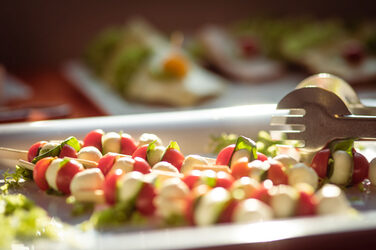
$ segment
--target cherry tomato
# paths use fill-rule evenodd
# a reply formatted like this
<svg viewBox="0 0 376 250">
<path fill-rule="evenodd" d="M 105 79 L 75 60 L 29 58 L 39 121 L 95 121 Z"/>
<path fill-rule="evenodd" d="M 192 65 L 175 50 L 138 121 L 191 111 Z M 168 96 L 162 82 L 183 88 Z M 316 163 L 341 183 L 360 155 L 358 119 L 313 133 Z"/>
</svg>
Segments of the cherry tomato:
<svg viewBox="0 0 376 250">
<path fill-rule="evenodd" d="M 236 179 L 238 179 L 245 176 L 249 176 L 251 171 L 251 170 L 248 166 L 248 161 L 246 160 L 241 160 L 239 161 L 238 161 L 230 167 L 232 172 L 231 171 L 232 176 Z"/>
<path fill-rule="evenodd" d="M 165 161 L 170 163 L 177 168 L 180 173 L 181 167 L 185 158 L 183 154 L 179 151 L 175 149 L 171 148 L 168 148 L 163 156 L 161 161 Z"/>
<path fill-rule="evenodd" d="M 263 185 L 261 185 L 260 188 L 256 189 L 252 194 L 250 198 L 254 198 L 259 200 L 265 203 L 265 204 L 269 204 L 270 198 L 269 189 L 268 189 Z"/>
<path fill-rule="evenodd" d="M 77 158 L 77 153 L 75 149 L 69 145 L 65 144 L 62 148 L 59 154 L 59 158 L 69 157 L 73 158 Z"/>
<path fill-rule="evenodd" d="M 30 163 L 37 155 L 38 157 L 39 152 L 41 148 L 42 147 L 48 142 L 46 141 L 41 141 L 34 143 L 29 149 L 28 151 L 27 158 Z"/>
<path fill-rule="evenodd" d="M 354 185 L 355 185 L 361 182 L 368 177 L 369 167 L 369 163 L 367 159 L 361 154 L 359 153 L 353 148 L 353 161 L 354 163 L 353 172 L 351 184 Z"/>
<path fill-rule="evenodd" d="M 115 153 L 108 153 L 102 157 L 98 162 L 98 167 L 106 177 L 107 173 L 108 174 L 115 162 L 118 155 Z"/>
<path fill-rule="evenodd" d="M 189 188 L 191 191 L 194 188 L 201 176 L 201 171 L 197 170 L 194 170 L 189 173 L 189 174 L 184 176 L 182 179 L 182 180 Z"/>
<path fill-rule="evenodd" d="M 156 195 L 155 189 L 152 184 L 148 183 L 144 183 L 139 193 L 135 204 L 137 211 L 139 211 L 142 215 L 149 216 L 153 215 L 156 209 L 155 205 L 154 205 L 153 201 Z"/>
<path fill-rule="evenodd" d="M 105 199 L 108 204 L 113 205 L 116 203 L 117 199 L 117 182 L 121 176 L 122 176 L 126 173 L 121 169 L 117 169 L 114 171 L 110 171 L 110 172 L 105 178 L 104 185 L 103 183 L 103 188 Z"/>
<path fill-rule="evenodd" d="M 257 153 L 257 160 L 259 160 L 263 162 L 268 160 L 268 157 L 262 153 L 258 152 Z"/>
<path fill-rule="evenodd" d="M 235 209 L 238 204 L 239 203 L 235 200 L 231 200 L 227 206 L 224 209 L 221 213 L 218 219 L 218 222 L 221 223 L 228 223 L 232 222 L 232 220 L 233 214 Z"/>
<path fill-rule="evenodd" d="M 296 213 L 297 216 L 308 216 L 315 215 L 316 213 L 317 201 L 316 201 L 314 196 L 302 191 L 300 191 L 300 196 L 297 204 Z"/>
<path fill-rule="evenodd" d="M 235 148 L 235 144 L 232 144 L 222 149 L 219 153 L 216 160 L 216 165 L 225 165 L 229 166 L 230 160 Z"/>
<path fill-rule="evenodd" d="M 147 174 L 151 172 L 151 168 L 149 164 L 143 159 L 139 157 L 135 157 L 134 160 L 135 162 L 133 166 L 133 171 L 137 171 L 143 173 L 143 174 Z"/>
<path fill-rule="evenodd" d="M 147 161 L 147 151 L 148 145 L 144 145 L 136 149 L 132 155 L 132 158 L 139 157 Z"/>
<path fill-rule="evenodd" d="M 90 131 L 85 137 L 83 141 L 84 141 L 84 147 L 89 146 L 93 146 L 97 148 L 102 152 L 102 137 L 104 133 L 104 131 L 100 129 L 95 129 L 97 130 Z"/>
<path fill-rule="evenodd" d="M 135 151 L 137 149 L 137 145 L 133 138 L 126 134 L 122 134 L 120 143 L 121 145 L 121 154 L 130 155 L 132 155 Z"/>
<path fill-rule="evenodd" d="M 312 161 L 311 166 L 316 172 L 319 177 L 321 178 L 325 178 L 327 173 L 328 163 L 330 155 L 330 149 L 326 148 L 327 149 L 323 149 L 316 153 Z"/>
<path fill-rule="evenodd" d="M 56 178 L 56 183 L 58 190 L 65 194 L 70 194 L 70 185 L 71 181 L 76 174 L 82 170 L 83 170 L 83 165 L 74 160 L 70 160 L 59 169 Z"/>
<path fill-rule="evenodd" d="M 234 181 L 234 178 L 229 174 L 225 172 L 221 171 L 217 173 L 216 182 L 215 188 L 216 187 L 222 187 L 226 189 L 229 189 L 232 185 Z"/>
<path fill-rule="evenodd" d="M 46 179 L 45 175 L 48 168 L 51 162 L 54 158 L 52 157 L 47 157 L 38 161 L 35 166 L 33 170 L 33 178 L 35 182 L 40 189 L 44 191 L 48 190 L 49 186 Z"/>
<path fill-rule="evenodd" d="M 190 224 L 188 225 L 195 225 L 194 220 L 194 212 L 195 202 L 196 200 L 194 196 L 193 195 L 189 195 L 186 199 L 186 205 L 184 213 L 185 220 Z"/>
<path fill-rule="evenodd" d="M 270 167 L 267 172 L 267 179 L 270 179 L 273 183 L 273 185 L 288 184 L 288 176 L 285 171 L 285 167 L 282 164 L 277 161 L 269 161 L 270 165 Z"/>
</svg>

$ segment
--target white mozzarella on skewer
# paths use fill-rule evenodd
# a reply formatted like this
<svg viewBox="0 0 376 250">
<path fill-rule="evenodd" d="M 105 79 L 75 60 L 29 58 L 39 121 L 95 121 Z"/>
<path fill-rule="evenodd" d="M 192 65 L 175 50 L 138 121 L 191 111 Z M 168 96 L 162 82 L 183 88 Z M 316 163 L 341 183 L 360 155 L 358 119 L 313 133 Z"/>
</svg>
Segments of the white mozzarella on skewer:
<svg viewBox="0 0 376 250">
<path fill-rule="evenodd" d="M 88 147 L 83 147 L 78 153 L 77 158 L 80 159 L 92 161 L 97 162 L 100 160 L 103 155 L 102 154 L 96 147 L 92 146 L 86 146 Z"/>
<path fill-rule="evenodd" d="M 117 159 L 112 167 L 112 170 L 118 169 L 122 169 L 123 171 L 127 173 L 133 171 L 134 167 L 135 160 L 131 157 L 129 156 L 125 156 Z"/>
<path fill-rule="evenodd" d="M 252 178 L 248 177 L 243 177 L 239 179 L 238 179 L 232 184 L 231 188 L 231 192 L 234 198 L 237 199 L 243 199 L 251 196 L 253 192 L 259 188 L 260 187 L 260 183 L 256 180 Z"/>
<path fill-rule="evenodd" d="M 52 160 L 46 171 L 46 179 L 49 186 L 55 190 L 58 191 L 57 185 L 56 182 L 57 174 L 61 166 L 60 166 L 64 159 L 57 158 L 57 159 Z"/>
<path fill-rule="evenodd" d="M 101 189 L 103 185 L 104 179 L 105 179 L 103 174 L 99 168 L 93 168 L 89 169 L 86 169 L 76 174 L 73 178 L 70 184 L 70 188 L 71 192 L 73 195 L 81 191 L 87 191 Z"/>
<path fill-rule="evenodd" d="M 193 167 L 198 165 L 203 166 L 209 165 L 208 161 L 203 157 L 199 155 L 189 155 L 187 156 L 186 156 L 183 162 L 181 169 L 181 173 L 186 174 L 190 172 L 193 168 Z"/>
<path fill-rule="evenodd" d="M 108 132 L 110 133 L 105 133 L 102 137 L 102 146 L 103 154 L 105 154 L 109 152 L 118 153 L 122 152 L 121 151 L 121 145 L 120 140 L 121 142 L 121 137 L 119 133 L 113 132 Z"/>
<path fill-rule="evenodd" d="M 156 204 L 158 214 L 159 214 L 165 218 L 167 218 L 173 215 L 183 215 L 186 207 L 186 203 L 185 200 L 189 193 L 189 189 L 185 183 L 179 178 L 171 178 L 162 183 L 159 193 L 155 200 L 155 206 Z"/>
<path fill-rule="evenodd" d="M 164 146 L 156 146 L 154 149 L 147 153 L 147 160 L 150 165 L 150 166 L 154 166 L 156 163 L 160 162 L 166 149 Z"/>
<path fill-rule="evenodd" d="M 315 195 L 316 197 L 318 202 L 317 209 L 318 214 L 326 215 L 327 214 L 341 214 L 346 213 L 349 211 L 350 205 L 345 196 L 343 192 L 338 186 L 331 184 L 325 184 Z"/>
<path fill-rule="evenodd" d="M 170 163 L 168 162 L 162 161 L 160 162 L 159 162 L 152 167 L 152 171 L 156 170 L 165 171 L 176 173 L 179 173 L 178 169 Z"/>
<path fill-rule="evenodd" d="M 247 164 L 250 169 L 250 177 L 260 182 L 261 180 L 262 175 L 270 168 L 270 164 L 266 161 L 263 162 L 259 160 L 255 160 Z"/>
<path fill-rule="evenodd" d="M 196 224 L 200 226 L 205 226 L 213 224 L 217 221 L 220 214 L 224 208 L 225 205 L 230 201 L 231 197 L 230 193 L 226 189 L 218 187 L 209 191 L 208 193 L 201 197 L 199 202 L 195 210 L 194 215 L 194 219 Z"/>
<path fill-rule="evenodd" d="M 239 223 L 257 222 L 269 220 L 273 218 L 273 212 L 271 208 L 266 204 L 256 199 L 247 199 L 240 202 L 234 210 L 233 219 L 234 222 Z"/>
<path fill-rule="evenodd" d="M 294 158 L 288 155 L 284 154 L 280 154 L 276 156 L 273 159 L 280 162 L 284 167 L 288 168 L 292 166 L 293 166 L 298 163 Z"/>
<path fill-rule="evenodd" d="M 155 145 L 158 146 L 162 145 L 162 141 L 157 135 L 148 133 L 143 133 L 139 138 L 139 147 L 144 145 L 149 144 L 155 141 Z"/>
<path fill-rule="evenodd" d="M 290 217 L 294 215 L 297 203 L 299 197 L 298 193 L 293 187 L 285 185 L 277 185 L 279 186 L 274 186 L 269 190 L 270 200 L 270 205 L 273 210 L 274 214 L 275 217 L 279 218 L 283 218 Z"/>
<path fill-rule="evenodd" d="M 318 183 L 319 179 L 317 174 L 313 168 L 309 167 L 303 163 L 299 163 L 297 164 L 296 164 L 287 171 L 288 177 L 288 181 L 289 185 L 293 186 L 293 187 L 300 183 L 305 183 L 311 185 L 315 190 L 318 186 Z"/>
<path fill-rule="evenodd" d="M 119 181 L 118 186 L 118 197 L 120 201 L 124 201 L 126 202 L 131 200 L 134 199 L 141 189 L 143 185 L 143 174 L 139 172 L 135 171 L 134 171 L 124 175 Z"/>
<path fill-rule="evenodd" d="M 338 185 L 346 185 L 349 181 L 352 175 L 353 169 L 353 160 L 351 156 L 345 151 L 340 150 L 336 150 L 332 155 L 334 161 L 333 166 L 333 170 L 332 174 L 329 179 L 331 183 Z"/>
</svg>

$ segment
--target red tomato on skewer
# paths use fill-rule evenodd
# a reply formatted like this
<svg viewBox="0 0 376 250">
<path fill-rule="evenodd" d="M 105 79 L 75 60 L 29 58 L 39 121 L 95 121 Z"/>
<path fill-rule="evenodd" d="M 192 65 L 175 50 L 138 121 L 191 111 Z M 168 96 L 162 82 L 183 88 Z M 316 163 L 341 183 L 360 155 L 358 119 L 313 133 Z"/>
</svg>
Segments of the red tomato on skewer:
<svg viewBox="0 0 376 250">
<path fill-rule="evenodd" d="M 137 145 L 134 139 L 127 134 L 121 134 L 121 138 L 120 142 L 121 146 L 121 154 L 130 155 L 132 155 L 135 151 L 137 149 Z"/>
<path fill-rule="evenodd" d="M 27 158 L 30 163 L 37 155 L 38 157 L 38 154 L 40 150 L 47 142 L 48 141 L 41 141 L 34 143 L 29 149 L 27 154 Z"/>
<path fill-rule="evenodd" d="M 177 168 L 180 173 L 181 167 L 185 158 L 184 156 L 179 150 L 171 148 L 168 148 L 162 158 L 161 161 L 165 161 L 170 163 Z"/>
<path fill-rule="evenodd" d="M 228 166 L 232 155 L 235 148 L 235 144 L 232 144 L 222 149 L 219 153 L 216 160 L 216 165 L 226 165 Z"/>
<path fill-rule="evenodd" d="M 353 172 L 351 184 L 354 185 L 355 185 L 361 182 L 368 177 L 369 167 L 369 163 L 367 159 L 361 154 L 359 153 L 354 149 L 353 150 L 353 163 L 354 161 L 353 168 Z"/>
<path fill-rule="evenodd" d="M 56 179 L 56 185 L 59 191 L 60 191 L 65 194 L 70 194 L 70 184 L 74 176 L 79 172 L 83 170 L 83 165 L 78 162 L 74 160 L 70 160 L 60 168 L 57 174 Z"/>
<path fill-rule="evenodd" d="M 105 132 L 101 129 L 95 129 L 97 130 L 90 131 L 85 137 L 83 141 L 84 143 L 83 147 L 89 146 L 93 146 L 97 148 L 102 152 L 102 137 L 104 133 Z"/>
<path fill-rule="evenodd" d="M 33 178 L 35 182 L 40 189 L 44 191 L 48 190 L 49 186 L 46 179 L 46 172 L 50 164 L 54 158 L 52 157 L 46 157 L 37 162 L 33 170 Z"/>
<path fill-rule="evenodd" d="M 330 155 L 330 149 L 326 148 L 327 149 L 323 149 L 316 153 L 312 161 L 311 166 L 316 172 L 319 177 L 321 178 L 325 178 L 327 173 L 328 163 Z"/>
</svg>

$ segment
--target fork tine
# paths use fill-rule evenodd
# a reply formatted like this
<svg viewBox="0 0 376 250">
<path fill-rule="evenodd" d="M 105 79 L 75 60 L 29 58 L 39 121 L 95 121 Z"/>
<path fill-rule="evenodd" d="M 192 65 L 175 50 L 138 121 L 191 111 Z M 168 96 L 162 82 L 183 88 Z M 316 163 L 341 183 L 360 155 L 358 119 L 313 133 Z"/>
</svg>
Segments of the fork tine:
<svg viewBox="0 0 376 250">
<path fill-rule="evenodd" d="M 290 131 L 285 131 L 284 133 L 286 137 L 287 140 L 298 140 L 302 141 L 306 140 L 304 138 L 304 132 L 300 131 L 292 130 Z"/>
<path fill-rule="evenodd" d="M 287 115 L 285 116 L 273 116 L 270 123 L 272 126 L 277 125 L 303 125 L 304 123 L 303 116 L 299 115 Z"/>
</svg>

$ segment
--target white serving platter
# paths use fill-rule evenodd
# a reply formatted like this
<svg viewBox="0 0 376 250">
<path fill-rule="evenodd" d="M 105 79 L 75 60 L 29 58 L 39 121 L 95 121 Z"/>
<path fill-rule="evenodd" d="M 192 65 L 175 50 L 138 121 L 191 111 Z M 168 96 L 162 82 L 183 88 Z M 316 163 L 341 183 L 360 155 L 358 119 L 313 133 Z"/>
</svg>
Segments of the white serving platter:
<svg viewBox="0 0 376 250">
<path fill-rule="evenodd" d="M 101 128 L 107 131 L 123 131 L 131 134 L 136 138 L 143 132 L 157 133 L 165 143 L 172 139 L 178 141 L 184 154 L 196 153 L 201 154 L 206 154 L 210 135 L 217 135 L 223 132 L 229 132 L 245 135 L 256 139 L 257 132 L 262 129 L 268 131 L 271 115 L 275 113 L 275 105 L 271 104 L 251 105 L 214 109 L 119 116 L 20 123 L 0 125 L 0 146 L 26 149 L 37 140 L 63 139 L 71 135 L 81 138 L 92 129 Z M 246 244 L 250 246 L 257 243 L 312 236 L 365 231 L 376 230 L 376 211 L 371 209 L 376 207 L 376 203 L 374 197 L 376 193 L 374 191 L 369 194 L 361 194 L 359 208 L 365 211 L 356 215 L 350 216 L 335 216 L 279 220 L 262 223 L 238 225 L 222 225 L 200 228 L 191 227 L 167 229 L 137 229 L 126 227 L 119 231 L 102 233 L 96 232 L 77 233 L 76 231 L 69 236 L 74 243 L 66 241 L 61 242 L 41 241 L 36 242 L 31 246 L 37 249 L 70 249 L 74 248 L 93 249 L 162 249 L 197 248 L 242 245 Z M 38 190 L 34 187 L 24 190 L 26 194 L 36 200 L 37 204 L 46 208 L 52 216 L 56 216 L 66 221 L 68 210 L 64 211 L 64 199 L 60 197 L 50 196 Z M 1 162 L 1 167 L 6 168 L 10 162 Z M 355 194 L 354 188 L 348 195 Z"/>
</svg>

